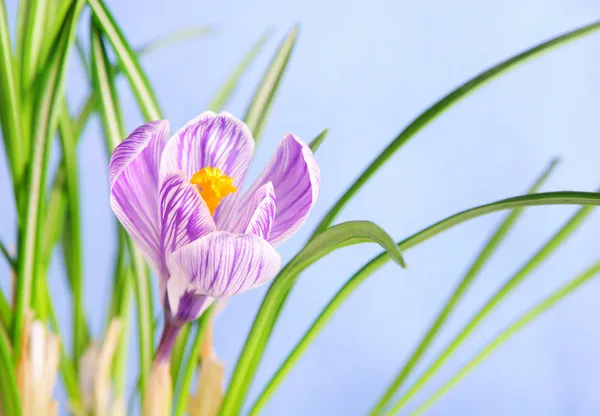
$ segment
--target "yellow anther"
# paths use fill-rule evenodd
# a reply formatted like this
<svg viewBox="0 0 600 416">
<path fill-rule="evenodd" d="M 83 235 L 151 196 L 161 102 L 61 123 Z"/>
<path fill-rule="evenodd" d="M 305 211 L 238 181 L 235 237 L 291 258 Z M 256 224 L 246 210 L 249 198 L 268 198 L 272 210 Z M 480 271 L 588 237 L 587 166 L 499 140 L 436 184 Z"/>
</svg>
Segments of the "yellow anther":
<svg viewBox="0 0 600 416">
<path fill-rule="evenodd" d="M 212 216 L 221 202 L 222 198 L 238 190 L 232 183 L 233 179 L 222 172 L 219 168 L 213 167 L 206 167 L 195 173 L 191 178 L 190 182 L 198 187 L 200 194 L 206 203 Z"/>
</svg>

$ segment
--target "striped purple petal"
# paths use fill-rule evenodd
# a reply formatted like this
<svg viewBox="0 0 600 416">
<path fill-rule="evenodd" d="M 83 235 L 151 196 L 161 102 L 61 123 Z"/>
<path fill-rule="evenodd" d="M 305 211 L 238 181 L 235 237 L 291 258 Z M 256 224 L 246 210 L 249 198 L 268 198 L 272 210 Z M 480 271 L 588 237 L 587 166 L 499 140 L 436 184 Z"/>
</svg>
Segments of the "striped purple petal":
<svg viewBox="0 0 600 416">
<path fill-rule="evenodd" d="M 125 229 L 143 253 L 154 272 L 159 274 L 162 257 L 160 247 L 160 231 L 158 206 L 159 178 L 159 164 L 162 152 L 169 137 L 169 125 L 167 121 L 153 121 L 137 128 L 121 143 L 116 147 L 110 159 L 109 170 L 111 208 Z"/>
<path fill-rule="evenodd" d="M 260 187 L 254 195 L 252 200 L 248 207 L 248 210 L 251 216 L 245 227 L 244 233 L 249 234 L 256 235 L 266 240 L 268 240 L 272 227 L 276 217 L 276 199 L 273 184 L 269 181 L 268 183 Z"/>
<path fill-rule="evenodd" d="M 225 174 L 233 178 L 233 185 L 240 189 L 251 160 L 254 149 L 254 141 L 250 131 L 244 123 L 230 114 L 225 112 L 218 114 L 211 112 L 205 112 L 187 124 L 172 137 L 165 149 L 161 164 L 161 173 L 177 170 L 184 172 L 188 179 L 195 173 L 206 167 L 217 167 Z M 219 223 L 220 212 L 226 212 L 234 202 L 236 194 L 224 198 L 214 215 L 215 221 Z"/>
<path fill-rule="evenodd" d="M 166 259 L 173 252 L 187 244 L 216 230 L 216 226 L 207 206 L 195 186 L 189 183 L 181 172 L 169 172 L 165 176 L 161 185 L 159 196 L 161 218 L 160 227 L 162 259 Z M 164 264 L 164 270 L 168 273 Z"/>
<path fill-rule="evenodd" d="M 171 276 L 168 283 L 168 298 L 173 315 L 177 315 L 180 301 L 185 293 L 192 292 L 198 295 L 204 295 L 214 298 L 218 298 L 230 296 L 260 285 L 272 279 L 280 269 L 281 260 L 279 255 L 269 243 L 260 237 L 248 234 L 233 234 L 228 232 L 218 231 L 191 243 L 173 253 L 168 259 L 168 265 Z"/>
<path fill-rule="evenodd" d="M 250 195 L 254 195 L 260 187 L 267 183 L 272 183 L 276 197 L 276 215 L 269 234 L 268 241 L 274 246 L 278 246 L 295 233 L 306 219 L 310 211 L 318 198 L 320 186 L 320 169 L 308 145 L 292 134 L 287 133 L 283 138 L 269 164 L 252 186 L 243 199 L 250 200 Z"/>
</svg>

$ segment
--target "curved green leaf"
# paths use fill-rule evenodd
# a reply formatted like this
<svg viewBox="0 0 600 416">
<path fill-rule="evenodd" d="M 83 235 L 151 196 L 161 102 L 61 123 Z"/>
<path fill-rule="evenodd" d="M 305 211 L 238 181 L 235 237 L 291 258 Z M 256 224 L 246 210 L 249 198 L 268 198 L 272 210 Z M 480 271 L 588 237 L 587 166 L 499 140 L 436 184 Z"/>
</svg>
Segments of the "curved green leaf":
<svg viewBox="0 0 600 416">
<path fill-rule="evenodd" d="M 385 406 L 401 388 L 407 378 L 429 348 L 448 319 L 467 291 L 471 287 L 479 273 L 514 226 L 523 212 L 524 207 L 520 207 L 513 210 L 500 225 L 485 245 L 434 321 L 419 344 L 381 398 L 372 409 L 370 415 L 376 415 L 383 411 Z M 552 161 L 527 193 L 531 194 L 537 192 L 549 176 L 558 161 Z"/>
<path fill-rule="evenodd" d="M 253 97 L 245 115 L 244 120 L 253 134 L 255 140 L 257 143 L 261 134 L 276 93 L 287 67 L 292 52 L 296 42 L 298 27 L 294 26 L 287 34 L 271 62 L 269 67 L 265 73 Z"/>
<path fill-rule="evenodd" d="M 584 206 L 578 210 L 560 230 L 554 234 L 540 250 L 516 273 L 500 288 L 496 292 L 447 345 L 435 360 L 400 398 L 386 415 L 393 415 L 402 409 L 414 395 L 441 367 L 495 308 L 524 281 L 527 276 L 532 272 L 555 251 L 569 237 L 580 227 L 592 210 L 592 206 Z"/>
<path fill-rule="evenodd" d="M 491 353 L 505 342 L 522 330 L 533 321 L 570 295 L 600 273 L 600 262 L 597 262 L 574 278 L 553 292 L 523 314 L 490 341 L 455 374 L 437 390 L 433 394 L 429 399 L 415 411 L 412 414 L 416 416 L 422 414 L 453 387 Z"/>
<path fill-rule="evenodd" d="M 291 351 L 266 385 L 251 408 L 250 415 L 258 415 L 262 409 L 302 355 L 324 327 L 346 298 L 349 288 L 355 288 L 359 285 L 352 286 L 347 284 L 337 293 L 341 296 L 336 295 L 325 307 Z M 502 240 L 521 214 L 524 208 L 520 207 L 511 212 L 490 239 L 471 269 L 465 278 L 466 281 L 468 276 L 472 280 Z M 425 351 L 429 343 L 443 322 L 441 319 L 439 324 L 433 326 L 416 351 L 421 353 Z M 556 164 L 554 160 L 536 182 L 529 192 L 531 193 L 537 191 L 545 181 Z M 451 309 L 446 305 L 444 318 L 449 315 Z M 358 279 L 361 284 L 364 279 Z M 352 278 L 347 282 L 351 282 L 355 278 Z"/>
<path fill-rule="evenodd" d="M 600 29 L 600 20 L 593 23 L 551 39 L 510 58 L 481 73 L 463 84 L 438 101 L 422 113 L 400 132 L 398 136 L 390 143 L 360 175 L 325 215 L 315 231 L 314 236 L 328 227 L 343 208 L 359 190 L 398 149 L 433 120 L 459 101 L 500 75 L 530 59 L 561 45 L 587 35 Z"/>
<path fill-rule="evenodd" d="M 221 416 L 239 414 L 245 398 L 274 324 L 273 317 L 277 314 L 290 287 L 302 271 L 333 250 L 346 246 L 371 241 L 377 243 L 386 249 L 390 256 L 399 264 L 403 264 L 402 256 L 389 235 L 382 229 L 374 223 L 366 221 L 351 221 L 329 228 L 310 242 L 289 262 L 273 281 L 262 303 L 235 368 L 221 409 Z"/>
<path fill-rule="evenodd" d="M 214 33 L 214 28 L 207 26 L 200 26 L 198 27 L 185 28 L 158 38 L 143 45 L 137 49 L 137 54 L 142 55 L 166 48 L 180 42 L 207 35 Z"/>
<path fill-rule="evenodd" d="M 453 215 L 397 243 L 399 250 L 405 251 L 435 236 L 444 231 L 471 219 L 497 211 L 529 206 L 564 204 L 576 205 L 581 204 L 600 205 L 600 195 L 596 193 L 576 192 L 550 192 L 509 198 L 492 203 L 469 209 Z M 248 384 L 254 375 L 267 343 L 270 332 L 277 319 L 277 314 L 283 303 L 293 281 L 286 286 L 274 288 L 275 282 L 270 288 L 256 317 L 237 365 L 234 375 L 239 371 L 239 377 L 246 377 Z M 308 345 L 347 298 L 359 287 L 361 283 L 391 259 L 388 252 L 382 252 L 370 261 L 351 277 L 331 300 L 314 322 L 298 345 L 304 344 Z M 278 291 L 277 313 L 271 312 L 267 319 L 264 315 L 263 308 L 272 308 L 271 304 L 266 305 L 270 291 Z M 294 360 L 299 357 L 292 356 L 290 365 L 294 365 Z M 280 276 L 285 272 L 290 263 L 280 272 Z M 243 357 L 242 369 L 237 370 Z M 272 385 L 266 388 L 271 389 Z"/>
</svg>

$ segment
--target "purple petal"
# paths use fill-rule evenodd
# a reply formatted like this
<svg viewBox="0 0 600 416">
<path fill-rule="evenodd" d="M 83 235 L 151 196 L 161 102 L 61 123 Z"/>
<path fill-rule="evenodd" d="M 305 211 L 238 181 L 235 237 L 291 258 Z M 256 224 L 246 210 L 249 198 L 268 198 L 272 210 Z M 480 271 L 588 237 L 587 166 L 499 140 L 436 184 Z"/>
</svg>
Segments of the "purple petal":
<svg viewBox="0 0 600 416">
<path fill-rule="evenodd" d="M 181 172 L 169 172 L 165 176 L 161 185 L 160 194 L 161 230 L 161 244 L 162 254 L 165 259 L 173 252 L 187 244 L 216 230 L 216 226 L 207 206 L 195 186 L 189 183 Z"/>
<path fill-rule="evenodd" d="M 218 115 L 212 112 L 205 112 L 187 124 L 173 136 L 165 149 L 161 164 L 161 173 L 177 170 L 184 172 L 188 179 L 196 172 L 206 167 L 217 167 L 225 174 L 233 178 L 233 185 L 240 188 L 249 166 L 254 149 L 254 141 L 250 131 L 244 123 L 228 113 L 224 112 Z M 214 216 L 218 224 L 219 213 L 227 211 L 235 199 L 235 195 L 231 195 L 223 199 Z"/>
<path fill-rule="evenodd" d="M 195 288 L 184 281 L 180 279 L 170 279 L 167 285 L 167 289 L 169 304 L 170 316 L 177 321 L 184 322 L 189 322 L 198 318 L 213 302 L 214 298 L 201 294 L 197 294 Z"/>
<path fill-rule="evenodd" d="M 195 241 L 173 253 L 168 260 L 168 266 L 171 277 L 169 281 L 169 299 L 172 309 L 177 311 L 172 300 L 174 296 L 170 291 L 170 287 L 186 288 L 193 287 L 195 294 L 201 294 L 216 298 L 231 296 L 260 285 L 273 278 L 279 270 L 281 261 L 280 256 L 268 242 L 258 236 L 246 234 L 233 234 L 228 232 L 218 231 Z M 178 293 L 184 293 L 179 288 Z"/>
<path fill-rule="evenodd" d="M 248 207 L 248 211 L 250 218 L 241 224 L 247 224 L 244 228 L 244 233 L 256 235 L 266 240 L 268 240 L 276 215 L 276 201 L 274 189 L 271 181 L 258 189 Z"/>
<path fill-rule="evenodd" d="M 292 134 L 287 134 L 281 141 L 269 164 L 252 186 L 246 195 L 253 195 L 260 187 L 269 182 L 273 184 L 275 194 L 277 198 L 275 219 L 272 225 L 268 240 L 273 246 L 278 246 L 297 231 L 306 219 L 310 211 L 318 198 L 320 186 L 320 170 L 311 150 L 305 143 Z"/>
<path fill-rule="evenodd" d="M 162 261 L 160 246 L 159 214 L 158 209 L 158 191 L 159 162 L 164 148 L 169 136 L 169 125 L 167 121 L 153 121 L 137 128 L 121 143 L 114 150 L 110 160 L 109 169 L 109 176 L 111 192 L 110 199 L 111 208 L 125 229 L 144 254 L 149 264 L 156 273 L 160 275 L 160 265 Z"/>
</svg>

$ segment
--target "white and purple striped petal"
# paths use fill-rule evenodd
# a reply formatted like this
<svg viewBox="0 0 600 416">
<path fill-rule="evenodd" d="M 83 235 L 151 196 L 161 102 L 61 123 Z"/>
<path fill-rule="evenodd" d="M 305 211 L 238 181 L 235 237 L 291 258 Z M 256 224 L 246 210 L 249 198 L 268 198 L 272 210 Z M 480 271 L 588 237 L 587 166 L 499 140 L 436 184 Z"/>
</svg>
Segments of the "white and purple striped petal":
<svg viewBox="0 0 600 416">
<path fill-rule="evenodd" d="M 211 112 L 206 112 L 189 122 L 172 137 L 165 149 L 161 164 L 161 174 L 175 170 L 182 171 L 188 179 L 195 173 L 206 167 L 217 167 L 226 175 L 233 179 L 233 185 L 240 189 L 250 163 L 254 150 L 254 141 L 250 131 L 244 123 L 230 114 L 225 112 L 218 114 Z M 214 214 L 215 221 L 219 224 L 220 213 L 228 211 L 236 198 L 236 194 L 225 197 Z"/>
<path fill-rule="evenodd" d="M 137 128 L 121 143 L 116 147 L 111 157 L 109 167 L 110 193 L 110 203 L 113 211 L 125 229 L 144 254 L 152 269 L 158 274 L 162 260 L 160 246 L 159 213 L 158 197 L 159 189 L 159 165 L 162 153 L 169 136 L 169 125 L 167 121 L 153 121 Z"/>
<path fill-rule="evenodd" d="M 280 268 L 281 260 L 279 255 L 269 243 L 260 237 L 248 234 L 233 234 L 228 232 L 218 231 L 191 243 L 176 251 L 168 259 L 168 266 L 171 276 L 168 283 L 168 297 L 171 309 L 173 315 L 178 315 L 180 301 L 185 293 L 193 293 L 197 295 L 205 295 L 212 298 L 229 297 L 265 283 L 274 277 Z"/>
<path fill-rule="evenodd" d="M 163 261 L 161 275 L 168 275 L 166 260 L 171 253 L 195 240 L 215 231 L 216 226 L 207 206 L 195 186 L 189 183 L 182 172 L 168 172 L 163 179 L 159 195 L 160 213 L 160 230 L 161 252 Z M 164 299 L 164 283 L 161 279 L 161 299 Z"/>
<path fill-rule="evenodd" d="M 248 207 L 248 211 L 251 215 L 250 220 L 246 222 L 244 233 L 249 234 L 256 235 L 266 240 L 268 240 L 274 222 L 276 217 L 276 198 L 273 183 L 269 182 L 268 183 L 260 187 L 254 195 Z"/>
<path fill-rule="evenodd" d="M 248 201 L 260 187 L 269 182 L 273 185 L 276 198 L 276 215 L 269 234 L 268 241 L 274 246 L 278 246 L 295 233 L 303 223 L 317 200 L 320 188 L 320 169 L 308 145 L 292 134 L 286 134 L 279 144 L 277 149 L 269 164 L 249 190 L 243 200 Z M 242 209 L 238 204 L 238 210 Z"/>
</svg>

